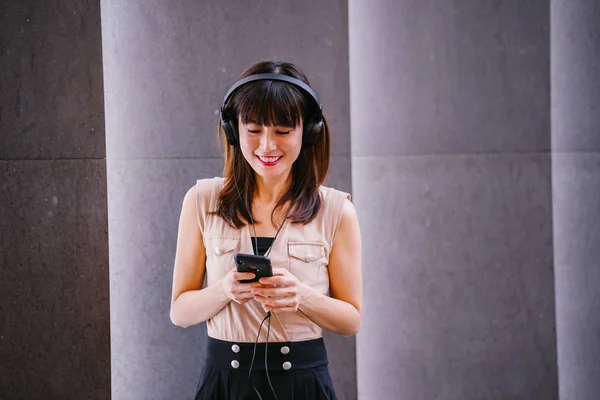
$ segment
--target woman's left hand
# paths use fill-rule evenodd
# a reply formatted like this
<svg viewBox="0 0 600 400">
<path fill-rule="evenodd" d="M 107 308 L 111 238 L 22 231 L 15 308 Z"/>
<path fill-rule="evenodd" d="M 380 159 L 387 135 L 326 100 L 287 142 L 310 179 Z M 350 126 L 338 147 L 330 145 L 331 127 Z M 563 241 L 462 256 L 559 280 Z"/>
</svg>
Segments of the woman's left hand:
<svg viewBox="0 0 600 400">
<path fill-rule="evenodd" d="M 254 295 L 254 299 L 262 304 L 264 309 L 275 313 L 286 312 L 297 312 L 300 301 L 299 290 L 300 281 L 285 268 L 273 268 L 273 277 L 261 278 L 258 283 L 253 283 L 252 292 Z"/>
</svg>

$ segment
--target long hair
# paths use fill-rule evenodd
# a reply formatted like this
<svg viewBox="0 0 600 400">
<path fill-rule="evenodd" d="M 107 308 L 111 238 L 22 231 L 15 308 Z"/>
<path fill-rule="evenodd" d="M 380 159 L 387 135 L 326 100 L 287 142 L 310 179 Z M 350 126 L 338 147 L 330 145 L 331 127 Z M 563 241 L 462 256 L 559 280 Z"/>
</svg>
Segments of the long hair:
<svg viewBox="0 0 600 400">
<path fill-rule="evenodd" d="M 247 83 L 234 92 L 226 104 L 236 129 L 239 116 L 244 124 L 253 121 L 260 125 L 274 125 L 297 126 L 302 118 L 304 128 L 317 109 L 313 100 L 299 88 L 286 82 L 262 80 Z M 324 118 L 322 131 L 314 145 L 310 146 L 303 144 L 299 156 L 292 166 L 290 187 L 277 203 L 271 215 L 271 221 L 275 224 L 273 220 L 275 211 L 290 201 L 292 205 L 287 212 L 287 217 L 291 222 L 306 224 L 315 218 L 321 207 L 319 188 L 326 176 L 329 166 L 330 153 L 328 125 Z M 243 155 L 239 145 L 229 145 L 219 120 L 218 127 L 218 135 L 224 146 L 224 162 L 223 176 L 225 180 L 224 186 L 218 196 L 216 214 L 223 218 L 228 224 L 239 229 L 251 220 L 252 204 L 256 184 L 254 171 Z M 302 81 L 310 86 L 308 79 L 296 66 L 290 63 L 271 61 L 264 61 L 256 64 L 244 72 L 238 79 L 261 73 L 279 73 L 291 76 Z M 246 204 L 239 198 L 238 189 Z M 239 186 L 236 190 L 236 179 Z"/>
</svg>

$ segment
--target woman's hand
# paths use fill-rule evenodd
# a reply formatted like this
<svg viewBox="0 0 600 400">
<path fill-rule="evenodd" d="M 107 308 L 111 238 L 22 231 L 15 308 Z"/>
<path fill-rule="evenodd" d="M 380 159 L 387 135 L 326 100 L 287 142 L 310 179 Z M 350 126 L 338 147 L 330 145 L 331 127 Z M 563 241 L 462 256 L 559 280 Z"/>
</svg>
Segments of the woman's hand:
<svg viewBox="0 0 600 400">
<path fill-rule="evenodd" d="M 226 274 L 222 281 L 223 289 L 227 297 L 241 305 L 245 304 L 255 296 L 251 291 L 252 287 L 250 283 L 240 283 L 239 280 L 249 280 L 255 278 L 255 274 L 248 272 L 243 273 L 237 272 L 236 268 L 234 268 Z"/>
<path fill-rule="evenodd" d="M 300 303 L 299 289 L 301 284 L 295 276 L 290 273 L 286 268 L 273 268 L 273 277 L 261 278 L 258 284 L 253 282 L 251 291 L 255 300 L 261 303 L 266 311 L 270 311 L 275 313 L 286 312 L 296 312 Z"/>
</svg>

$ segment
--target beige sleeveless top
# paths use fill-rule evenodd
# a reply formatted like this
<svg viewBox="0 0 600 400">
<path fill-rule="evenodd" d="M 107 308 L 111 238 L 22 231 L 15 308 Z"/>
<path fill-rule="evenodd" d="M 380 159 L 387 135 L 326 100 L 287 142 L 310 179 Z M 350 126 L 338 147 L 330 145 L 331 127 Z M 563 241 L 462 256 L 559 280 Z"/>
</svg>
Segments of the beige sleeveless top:
<svg viewBox="0 0 600 400">
<path fill-rule="evenodd" d="M 327 295 L 329 290 L 328 262 L 337 229 L 340 223 L 343 204 L 346 198 L 350 199 L 350 195 L 332 188 L 321 186 L 320 191 L 322 202 L 321 208 L 316 218 L 307 225 L 285 222 L 274 243 L 269 255 L 273 268 L 285 268 L 297 277 L 300 281 L 309 285 L 321 293 Z M 198 180 L 196 186 L 198 223 L 203 236 L 206 253 L 206 278 L 208 286 L 224 277 L 234 266 L 233 256 L 236 252 L 253 254 L 251 239 L 251 228 L 247 225 L 240 229 L 232 228 L 219 216 L 207 214 L 215 210 L 218 195 L 224 183 L 224 178 Z M 258 333 L 258 328 L 266 313 L 261 304 L 253 299 L 243 305 L 232 301 L 211 319 L 207 321 L 208 335 L 213 338 L 232 342 L 254 342 Z M 301 312 L 272 314 L 269 342 L 303 341 L 322 337 L 322 329 Z M 266 340 L 266 321 L 259 338 L 262 343 Z"/>
</svg>

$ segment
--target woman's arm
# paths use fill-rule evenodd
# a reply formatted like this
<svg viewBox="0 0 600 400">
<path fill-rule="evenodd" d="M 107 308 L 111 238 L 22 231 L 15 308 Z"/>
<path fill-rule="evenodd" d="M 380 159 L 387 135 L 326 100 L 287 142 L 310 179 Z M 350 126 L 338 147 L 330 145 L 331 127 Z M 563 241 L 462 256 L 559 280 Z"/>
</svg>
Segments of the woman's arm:
<svg viewBox="0 0 600 400">
<path fill-rule="evenodd" d="M 340 225 L 337 231 L 329 261 L 330 297 L 319 293 L 311 287 L 305 284 L 299 283 L 299 309 L 314 322 L 321 327 L 330 331 L 346 336 L 354 335 L 359 331 L 361 324 L 362 294 L 361 239 L 359 226 L 355 208 L 347 198 L 344 203 Z"/>
<path fill-rule="evenodd" d="M 176 253 L 174 265 L 170 318 L 173 324 L 183 327 L 188 327 L 206 321 L 227 305 L 230 300 L 225 294 L 221 282 L 216 282 L 211 286 L 201 289 L 205 273 L 206 252 L 204 247 L 202 235 L 197 222 L 196 211 L 196 191 L 193 186 L 186 194 L 184 198 L 179 223 Z"/>
<path fill-rule="evenodd" d="M 330 331 L 346 336 L 354 335 L 359 331 L 361 323 L 362 290 L 361 245 L 360 231 L 355 208 L 349 200 L 345 200 L 340 225 L 337 232 L 329 260 L 330 297 L 322 294 L 307 285 L 302 283 L 285 269 L 275 269 L 273 277 L 260 279 L 261 284 L 271 284 L 285 286 L 278 288 L 258 287 L 254 284 L 253 292 L 256 300 L 264 304 L 265 309 L 275 312 L 294 312 L 298 309 L 319 326 Z"/>
<path fill-rule="evenodd" d="M 197 222 L 196 211 L 196 191 L 193 186 L 184 197 L 179 224 L 177 244 L 174 266 L 170 318 L 173 324 L 183 327 L 188 327 L 205 321 L 211 318 L 227 305 L 232 299 L 242 304 L 252 298 L 249 284 L 240 284 L 236 281 L 243 279 L 252 279 L 255 274 L 242 274 L 232 270 L 222 279 L 201 290 L 205 272 L 206 253 L 202 235 Z"/>
</svg>

